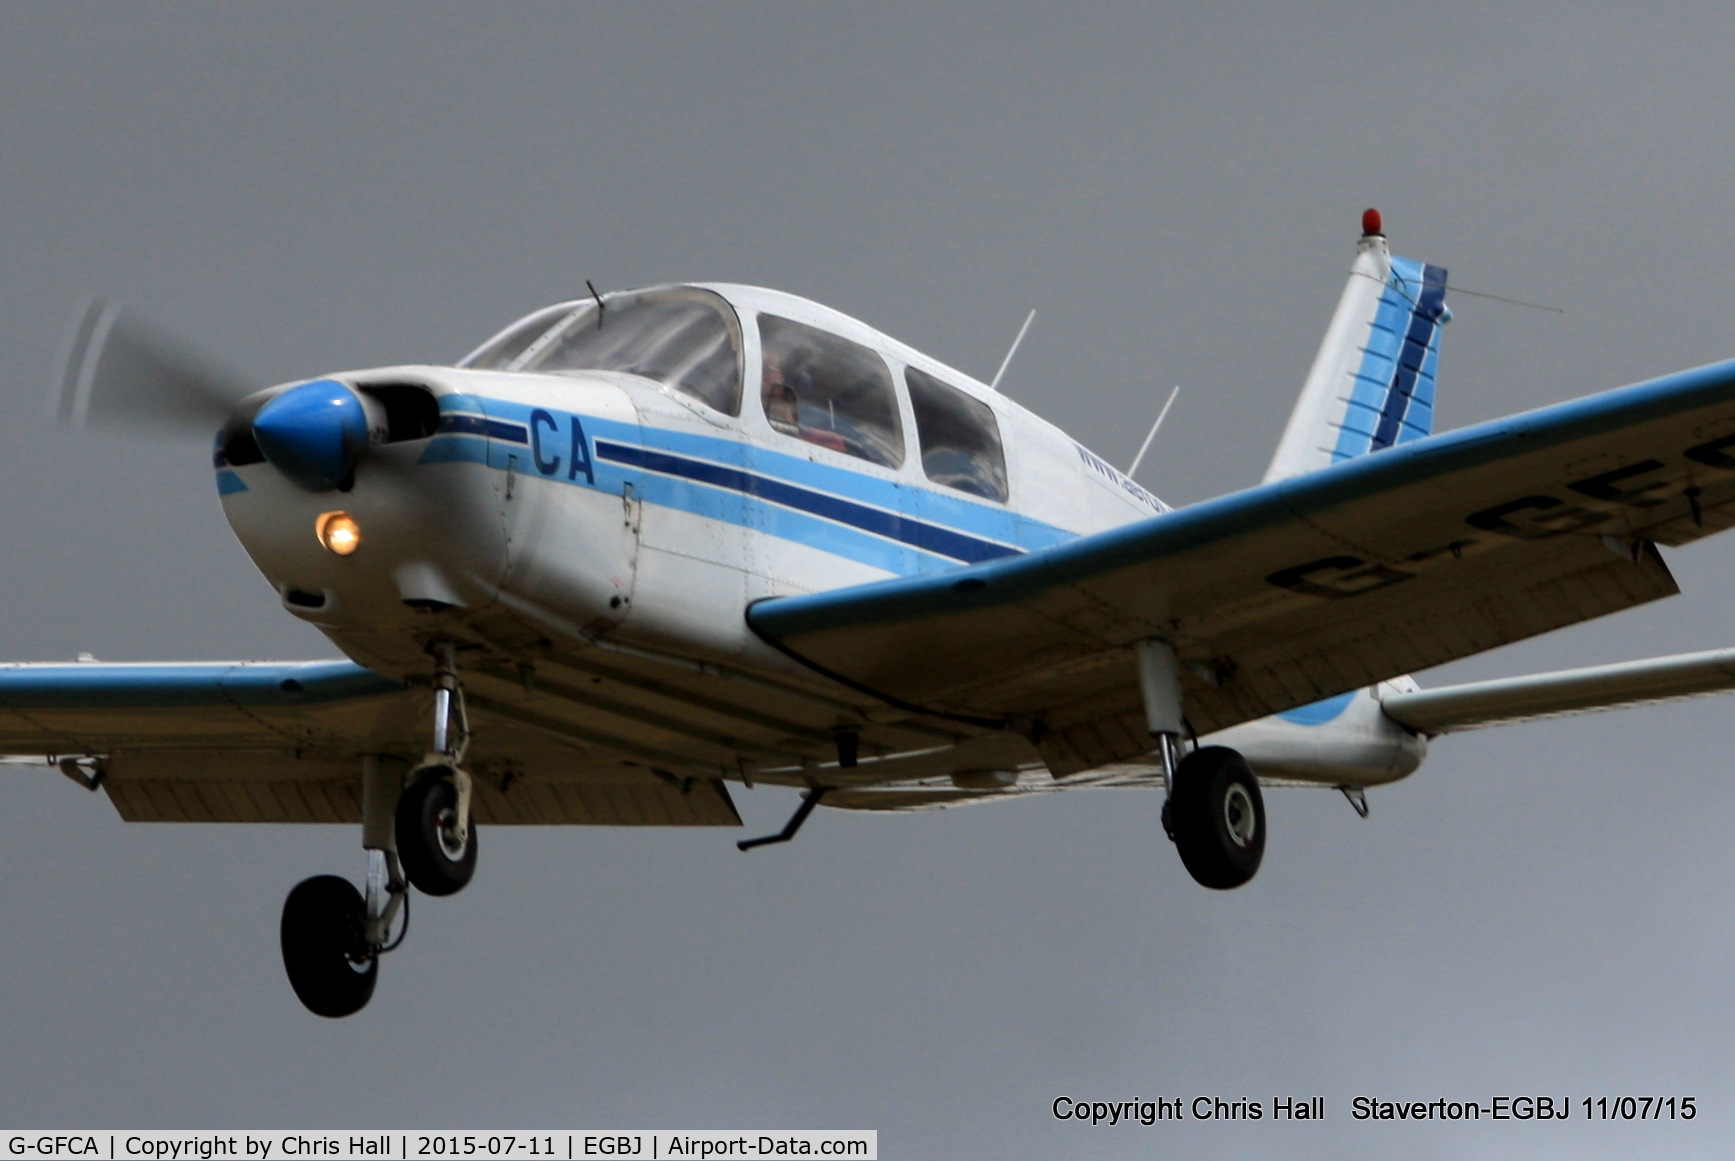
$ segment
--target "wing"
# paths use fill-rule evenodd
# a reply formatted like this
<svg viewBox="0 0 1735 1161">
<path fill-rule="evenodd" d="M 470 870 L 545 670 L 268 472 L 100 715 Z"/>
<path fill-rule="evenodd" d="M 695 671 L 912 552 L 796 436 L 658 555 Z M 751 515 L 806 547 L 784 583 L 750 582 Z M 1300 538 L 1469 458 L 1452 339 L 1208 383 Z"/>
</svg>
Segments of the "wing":
<svg viewBox="0 0 1735 1161">
<path fill-rule="evenodd" d="M 1719 693 L 1735 689 L 1735 649 L 1725 649 L 1391 694 L 1381 702 L 1385 714 L 1407 728 L 1430 736 L 1479 728 L 1488 725 Z"/>
<path fill-rule="evenodd" d="M 431 696 L 348 662 L 135 665 L 0 665 L 0 753 L 94 758 L 101 788 L 128 821 L 360 822 L 360 766 L 363 754 L 408 766 L 420 757 L 431 712 Z M 472 707 L 474 738 L 467 764 L 477 776 L 475 810 L 484 823 L 631 825 L 740 825 L 739 817 L 721 781 L 680 768 L 678 773 L 620 760 L 518 720 Z"/>
<path fill-rule="evenodd" d="M 1170 640 L 1185 663 L 1184 696 L 1190 724 L 1203 734 L 1677 592 L 1655 544 L 1682 544 L 1735 522 L 1735 362 L 1719 364 L 1411 443 L 1029 554 L 944 573 L 761 602 L 749 608 L 748 621 L 764 640 L 821 672 L 901 706 L 1026 732 L 1056 777 L 1135 756 L 1148 749 L 1131 646 L 1144 637 Z"/>
</svg>

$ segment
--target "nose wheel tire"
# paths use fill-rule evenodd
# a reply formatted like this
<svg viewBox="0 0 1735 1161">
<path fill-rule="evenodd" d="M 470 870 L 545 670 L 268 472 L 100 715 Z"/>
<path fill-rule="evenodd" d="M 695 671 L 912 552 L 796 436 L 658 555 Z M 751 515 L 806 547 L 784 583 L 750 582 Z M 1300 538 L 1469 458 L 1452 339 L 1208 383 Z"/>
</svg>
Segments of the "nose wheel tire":
<svg viewBox="0 0 1735 1161">
<path fill-rule="evenodd" d="M 462 834 L 458 825 L 458 791 L 443 767 L 429 767 L 414 775 L 400 797 L 395 818 L 395 834 L 399 858 L 408 881 L 427 896 L 448 896 L 462 889 L 474 876 L 477 858 L 477 833 L 473 821 Z"/>
<path fill-rule="evenodd" d="M 1189 754 L 1180 764 L 1165 815 L 1185 868 L 1204 887 L 1221 890 L 1236 888 L 1252 879 L 1261 864 L 1267 824 L 1261 793 L 1252 771 L 1240 753 L 1225 747 L 1206 747 Z"/>
<path fill-rule="evenodd" d="M 347 1016 L 365 1007 L 375 990 L 379 961 L 364 939 L 365 906 L 362 896 L 347 879 L 324 874 L 304 880 L 291 891 L 285 903 L 280 926 L 282 957 L 292 988 L 304 1006 L 317 1015 L 334 1019 Z"/>
</svg>

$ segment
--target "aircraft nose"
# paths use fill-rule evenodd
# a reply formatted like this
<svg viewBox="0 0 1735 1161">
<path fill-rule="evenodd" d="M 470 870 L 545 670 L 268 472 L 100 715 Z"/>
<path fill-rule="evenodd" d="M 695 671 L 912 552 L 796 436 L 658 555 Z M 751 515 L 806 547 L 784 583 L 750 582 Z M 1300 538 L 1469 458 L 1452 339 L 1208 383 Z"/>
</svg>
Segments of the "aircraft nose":
<svg viewBox="0 0 1735 1161">
<path fill-rule="evenodd" d="M 353 390 L 336 380 L 316 380 L 285 390 L 268 401 L 253 420 L 252 431 L 261 453 L 270 463 L 294 483 L 311 492 L 325 492 L 341 487 L 352 478 L 358 456 L 369 446 L 369 426 L 366 408 Z"/>
</svg>

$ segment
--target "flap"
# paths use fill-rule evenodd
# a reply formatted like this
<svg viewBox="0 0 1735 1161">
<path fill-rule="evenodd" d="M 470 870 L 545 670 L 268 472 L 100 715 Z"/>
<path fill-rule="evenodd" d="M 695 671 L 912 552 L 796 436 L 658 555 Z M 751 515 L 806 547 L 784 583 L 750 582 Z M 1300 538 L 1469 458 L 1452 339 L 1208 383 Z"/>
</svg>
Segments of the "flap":
<svg viewBox="0 0 1735 1161">
<path fill-rule="evenodd" d="M 431 696 L 346 661 L 299 663 L 0 665 L 0 753 L 102 757 L 103 788 L 123 818 L 132 821 L 290 822 L 361 822 L 361 755 L 374 754 L 407 769 L 426 745 Z M 741 825 L 726 787 L 693 763 L 632 761 L 619 738 L 598 746 L 570 727 L 526 724 L 523 711 L 489 703 L 472 709 L 473 740 L 466 763 L 476 780 L 475 810 L 483 824 L 660 825 Z"/>
</svg>

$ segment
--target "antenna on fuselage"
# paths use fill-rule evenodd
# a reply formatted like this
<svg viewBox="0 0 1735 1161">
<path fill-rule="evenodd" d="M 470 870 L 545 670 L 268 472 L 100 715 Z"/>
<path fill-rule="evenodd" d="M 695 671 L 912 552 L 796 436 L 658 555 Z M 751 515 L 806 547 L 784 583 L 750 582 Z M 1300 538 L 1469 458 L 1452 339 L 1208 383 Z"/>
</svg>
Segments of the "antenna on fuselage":
<svg viewBox="0 0 1735 1161">
<path fill-rule="evenodd" d="M 1036 311 L 1032 309 L 1025 320 L 989 386 L 991 390 L 998 391 L 998 386 L 1036 315 Z"/>
<path fill-rule="evenodd" d="M 1125 474 L 1129 480 L 1133 477 L 1141 463 L 1177 397 L 1180 389 L 1178 384 L 1173 389 L 1134 459 Z"/>
<path fill-rule="evenodd" d="M 606 307 L 602 297 L 589 279 L 586 279 L 586 285 L 598 306 L 598 329 L 600 330 L 603 324 L 604 314 Z"/>
</svg>

